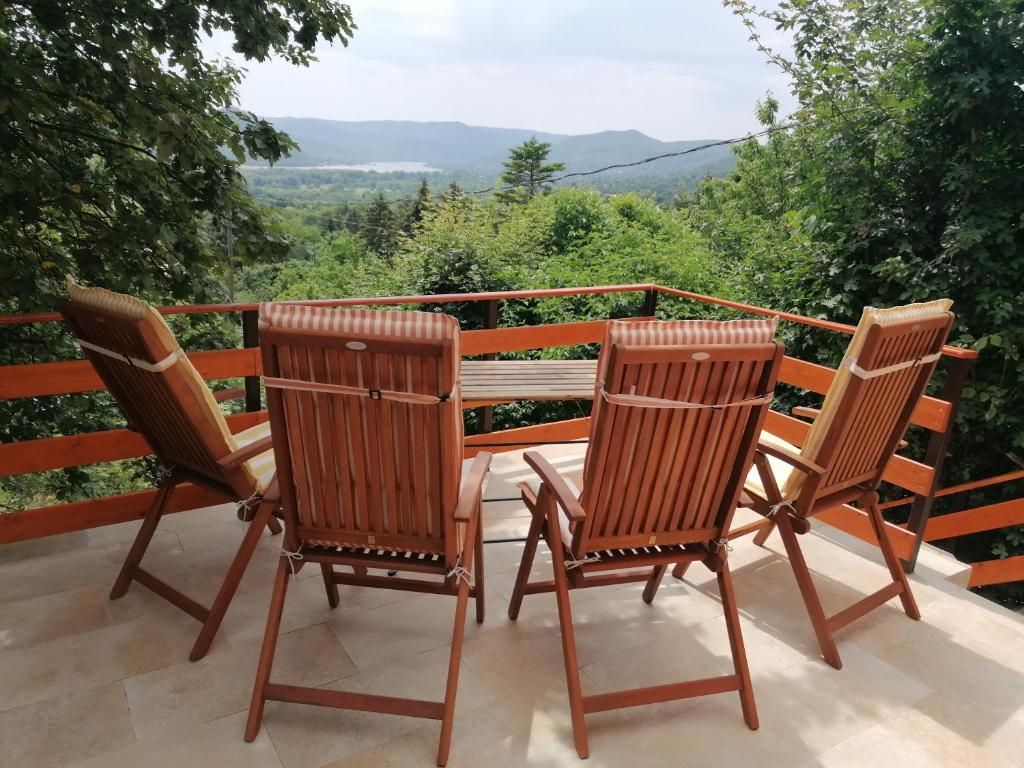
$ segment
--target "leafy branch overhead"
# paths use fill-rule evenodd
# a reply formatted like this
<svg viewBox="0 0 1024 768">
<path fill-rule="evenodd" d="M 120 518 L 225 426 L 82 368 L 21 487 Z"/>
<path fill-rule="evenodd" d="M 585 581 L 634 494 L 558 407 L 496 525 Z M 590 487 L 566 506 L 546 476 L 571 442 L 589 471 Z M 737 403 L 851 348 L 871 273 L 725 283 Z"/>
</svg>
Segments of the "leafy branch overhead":
<svg viewBox="0 0 1024 768">
<path fill-rule="evenodd" d="M 242 70 L 232 62 L 207 59 L 199 44 L 210 34 L 231 36 L 234 51 L 250 61 L 279 56 L 298 66 L 310 63 L 318 40 L 347 44 L 355 29 L 348 6 L 328 0 L 284 0 L 276 3 L 235 0 L 157 4 L 141 0 L 114 3 L 84 0 L 61 3 L 25 1 L 0 5 L 0 149 L 5 157 L 0 180 L 0 251 L 6 278 L 0 291 L 2 311 L 51 310 L 60 276 L 66 271 L 116 289 L 133 290 L 155 298 L 202 297 L 212 291 L 208 273 L 219 268 L 210 229 L 230 213 L 240 251 L 269 254 L 283 246 L 251 202 L 237 167 L 246 157 L 277 161 L 295 145 L 266 121 L 234 107 Z"/>
</svg>

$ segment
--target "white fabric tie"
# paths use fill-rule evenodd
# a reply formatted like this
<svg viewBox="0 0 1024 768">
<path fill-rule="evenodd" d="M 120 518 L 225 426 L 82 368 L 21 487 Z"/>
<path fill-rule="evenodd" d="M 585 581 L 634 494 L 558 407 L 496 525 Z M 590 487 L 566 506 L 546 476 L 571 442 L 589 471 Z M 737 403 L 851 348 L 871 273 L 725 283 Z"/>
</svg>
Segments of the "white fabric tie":
<svg viewBox="0 0 1024 768">
<path fill-rule="evenodd" d="M 791 501 L 782 501 L 772 505 L 768 510 L 767 517 L 771 518 L 775 516 L 780 509 L 788 508 L 791 513 L 795 514 L 796 510 Z"/>
<path fill-rule="evenodd" d="M 300 551 L 289 551 L 283 548 L 280 551 L 280 555 L 287 558 L 290 569 L 293 577 L 296 577 L 295 561 L 301 561 L 305 559 Z"/>
<path fill-rule="evenodd" d="M 733 551 L 733 548 L 727 538 L 723 538 L 714 541 L 715 544 L 719 545 L 719 547 L 729 552 Z"/>
<path fill-rule="evenodd" d="M 446 573 L 446 577 L 450 578 L 454 577 L 457 581 L 464 581 L 467 585 L 471 585 L 470 577 L 470 573 L 468 569 L 461 565 L 461 554 L 457 559 L 454 567 Z"/>
<path fill-rule="evenodd" d="M 83 340 L 76 337 L 75 341 L 81 348 L 90 350 L 108 357 L 128 364 L 133 367 L 150 372 L 158 373 L 163 371 L 175 364 L 178 360 L 183 359 L 186 355 L 180 347 L 161 360 L 153 363 L 118 352 Z"/>
<path fill-rule="evenodd" d="M 600 556 L 596 554 L 580 559 L 570 559 L 564 560 L 564 564 L 567 571 L 587 564 L 599 562 L 600 560 Z"/>
<path fill-rule="evenodd" d="M 236 502 L 236 513 L 248 512 L 254 503 L 258 503 L 261 497 L 259 492 L 254 492 L 251 496 L 246 499 Z"/>
<path fill-rule="evenodd" d="M 857 359 L 849 356 L 843 358 L 842 366 L 860 379 L 871 379 L 908 368 L 915 367 L 937 361 L 943 353 L 940 352 L 872 370 L 867 370 L 860 367 Z"/>
</svg>

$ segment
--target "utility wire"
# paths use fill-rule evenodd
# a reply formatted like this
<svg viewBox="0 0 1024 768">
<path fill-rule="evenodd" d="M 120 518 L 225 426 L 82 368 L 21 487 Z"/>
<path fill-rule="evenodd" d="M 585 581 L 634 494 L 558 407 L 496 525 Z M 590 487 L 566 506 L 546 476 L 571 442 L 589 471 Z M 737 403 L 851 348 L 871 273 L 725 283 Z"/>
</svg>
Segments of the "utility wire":
<svg viewBox="0 0 1024 768">
<path fill-rule="evenodd" d="M 788 123 L 769 127 L 758 132 L 742 136 L 707 143 L 683 150 L 665 153 L 630 162 L 611 164 L 591 170 L 570 172 L 549 179 L 544 183 L 554 183 L 568 179 L 592 176 L 614 170 L 641 166 L 661 160 L 688 155 L 718 147 L 732 145 L 767 136 L 803 125 L 810 121 L 795 121 Z M 278 198 L 269 197 L 264 199 L 272 204 L 276 203 L 293 206 L 304 203 L 310 205 L 330 205 L 340 207 L 346 205 L 373 205 L 376 201 L 289 201 Z M 482 189 L 460 192 L 466 196 L 476 196 L 498 192 L 510 191 L 526 184 L 495 185 Z M 390 205 L 416 202 L 419 198 L 404 198 L 384 201 Z"/>
</svg>

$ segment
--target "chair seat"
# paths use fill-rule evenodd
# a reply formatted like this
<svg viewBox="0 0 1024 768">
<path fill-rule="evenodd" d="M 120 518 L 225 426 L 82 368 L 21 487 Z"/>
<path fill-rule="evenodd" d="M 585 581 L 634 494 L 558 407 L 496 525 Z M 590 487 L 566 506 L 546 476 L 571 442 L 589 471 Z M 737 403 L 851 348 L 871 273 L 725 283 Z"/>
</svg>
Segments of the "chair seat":
<svg viewBox="0 0 1024 768">
<path fill-rule="evenodd" d="M 794 470 L 793 466 L 782 460 L 772 456 L 767 456 L 768 464 L 780 491 L 784 491 L 790 477 Z M 753 465 L 749 471 L 744 486 L 744 490 L 766 500 L 768 496 L 763 484 L 757 466 Z M 760 435 L 761 440 L 772 445 L 789 450 L 796 454 L 802 453 L 800 448 L 767 431 L 762 431 Z"/>
<path fill-rule="evenodd" d="M 256 481 L 256 491 L 261 493 L 265 491 L 273 478 L 275 471 L 275 462 L 273 450 L 270 449 L 246 461 L 245 465 L 252 474 Z M 270 421 L 256 425 L 234 435 L 238 448 L 242 448 L 263 438 L 270 434 Z"/>
</svg>

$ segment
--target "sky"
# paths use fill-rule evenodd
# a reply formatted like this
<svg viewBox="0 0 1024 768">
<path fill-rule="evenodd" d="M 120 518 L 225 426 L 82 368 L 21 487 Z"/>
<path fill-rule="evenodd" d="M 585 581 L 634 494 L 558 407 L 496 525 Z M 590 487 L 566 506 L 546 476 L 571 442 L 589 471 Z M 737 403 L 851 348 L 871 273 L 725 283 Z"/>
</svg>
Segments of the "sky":
<svg viewBox="0 0 1024 768">
<path fill-rule="evenodd" d="M 757 130 L 753 107 L 769 90 L 782 100 L 784 111 L 791 103 L 786 79 L 755 49 L 739 19 L 715 0 L 410 0 L 352 0 L 351 5 L 357 29 L 348 47 L 320 45 L 317 62 L 304 69 L 280 61 L 243 63 L 230 49 L 230 37 L 218 36 L 206 43 L 207 53 L 235 59 L 248 70 L 240 91 L 240 106 L 267 117 L 286 116 L 350 120 L 460 121 L 469 124 L 574 134 L 634 128 L 661 140 L 728 138 Z M 771 44 L 785 46 L 785 39 L 767 28 L 765 36 Z"/>
</svg>

